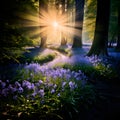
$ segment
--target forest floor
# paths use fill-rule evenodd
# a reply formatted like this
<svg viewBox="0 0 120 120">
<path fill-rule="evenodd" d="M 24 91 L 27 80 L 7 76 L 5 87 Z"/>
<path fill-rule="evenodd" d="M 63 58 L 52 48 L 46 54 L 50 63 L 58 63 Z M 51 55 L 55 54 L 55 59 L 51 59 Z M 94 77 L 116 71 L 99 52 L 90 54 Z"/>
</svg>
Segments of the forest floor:
<svg viewBox="0 0 120 120">
<path fill-rule="evenodd" d="M 100 96 L 102 96 L 101 102 L 98 102 L 96 106 L 92 106 L 94 107 L 89 111 L 87 113 L 80 115 L 83 116 L 82 120 L 116 120 L 120 119 L 120 84 L 118 83 L 110 82 L 110 83 L 105 81 L 101 81 L 97 80 L 99 81 L 92 81 L 93 86 L 96 88 L 97 92 Z M 82 48 L 71 49 L 71 56 L 67 56 L 64 54 L 56 50 L 48 49 L 42 51 L 42 54 L 55 52 L 57 57 L 52 61 L 44 64 L 48 66 L 49 67 L 53 67 L 53 66 L 65 63 L 76 64 L 84 64 L 91 65 L 90 61 L 85 57 L 86 53 L 89 51 L 90 47 L 91 46 L 85 46 Z M 116 52 L 114 48 L 109 48 L 108 50 L 110 57 L 113 61 L 113 63 L 116 67 L 116 69 L 120 70 L 120 52 Z"/>
<path fill-rule="evenodd" d="M 101 80 L 96 80 L 94 81 L 90 81 L 91 83 L 95 88 L 98 95 L 98 96 L 102 96 L 100 97 L 100 101 L 97 101 L 97 104 L 90 109 L 90 110 L 86 112 L 81 114 L 79 119 L 77 120 L 119 120 L 120 118 L 120 81 L 118 82 L 115 81 L 117 80 L 112 80 L 112 82 L 109 82 L 105 80 L 99 81 Z M 27 53 L 31 56 L 36 56 L 40 54 L 44 55 L 47 54 L 55 53 L 56 57 L 53 60 L 41 65 L 47 65 L 48 67 L 52 67 L 61 65 L 65 63 L 73 64 L 92 65 L 92 64 L 87 57 L 85 57 L 90 48 L 89 44 L 82 47 L 84 48 L 79 48 L 71 49 L 69 45 L 69 48 L 67 45 L 67 49 L 69 53 L 69 55 L 56 49 L 49 48 L 45 49 L 35 48 L 28 49 L 30 50 L 30 53 Z M 120 69 L 120 52 L 116 52 L 114 48 L 110 48 L 109 47 L 108 52 L 110 56 L 110 61 L 119 72 Z"/>
</svg>

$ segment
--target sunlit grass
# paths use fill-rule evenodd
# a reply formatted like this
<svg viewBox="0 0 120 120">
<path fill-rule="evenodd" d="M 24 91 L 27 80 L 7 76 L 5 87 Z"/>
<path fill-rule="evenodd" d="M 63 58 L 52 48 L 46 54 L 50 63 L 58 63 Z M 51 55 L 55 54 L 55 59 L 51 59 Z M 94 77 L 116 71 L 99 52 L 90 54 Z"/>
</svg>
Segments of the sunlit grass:
<svg viewBox="0 0 120 120">
<path fill-rule="evenodd" d="M 26 57 L 28 56 L 23 56 L 20 60 L 21 63 L 29 63 L 33 62 L 41 64 L 46 63 L 51 61 L 55 58 L 55 54 L 48 54 L 44 55 L 38 55 L 31 57 L 33 56 Z"/>
</svg>

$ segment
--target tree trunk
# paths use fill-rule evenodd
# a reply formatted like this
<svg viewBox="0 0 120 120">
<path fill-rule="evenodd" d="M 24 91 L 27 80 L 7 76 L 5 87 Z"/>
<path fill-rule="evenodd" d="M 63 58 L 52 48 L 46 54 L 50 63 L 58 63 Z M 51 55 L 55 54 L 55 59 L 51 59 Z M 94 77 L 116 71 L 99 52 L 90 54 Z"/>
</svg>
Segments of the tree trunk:
<svg viewBox="0 0 120 120">
<path fill-rule="evenodd" d="M 43 15 L 43 13 L 41 12 L 46 11 L 46 13 L 48 8 L 47 4 L 47 0 L 39 0 L 39 12 L 40 20 Z M 40 48 L 46 48 L 47 45 L 46 44 L 47 36 L 42 33 L 40 33 L 41 41 Z M 44 27 L 45 26 L 40 26 L 40 29 L 43 29 Z"/>
<path fill-rule="evenodd" d="M 118 6 L 118 36 L 116 49 L 120 50 L 120 6 L 119 4 Z M 120 2 L 118 3 L 120 4 Z"/>
<path fill-rule="evenodd" d="M 67 41 L 65 37 L 63 32 L 61 30 L 61 46 L 63 46 L 67 44 Z M 60 14 L 64 15 L 66 11 L 64 10 L 66 9 L 65 6 L 66 2 L 65 4 L 65 0 L 61 0 L 62 8 L 62 13 Z"/>
<path fill-rule="evenodd" d="M 97 56 L 101 54 L 104 55 L 108 56 L 107 48 L 108 40 L 108 32 L 109 22 L 110 6 L 110 0 L 97 0 L 97 13 L 96 22 L 95 33 L 93 42 L 90 50 L 87 55 L 89 56 L 93 55 L 97 55 Z"/>
<path fill-rule="evenodd" d="M 74 35 L 72 48 L 81 47 L 82 47 L 82 33 L 83 23 L 84 9 L 84 0 L 75 0 L 75 9 L 76 7 L 75 14 L 75 29 L 78 29 L 79 31 L 79 35 L 81 36 Z M 80 23 L 79 27 L 78 24 L 78 23 Z"/>
</svg>

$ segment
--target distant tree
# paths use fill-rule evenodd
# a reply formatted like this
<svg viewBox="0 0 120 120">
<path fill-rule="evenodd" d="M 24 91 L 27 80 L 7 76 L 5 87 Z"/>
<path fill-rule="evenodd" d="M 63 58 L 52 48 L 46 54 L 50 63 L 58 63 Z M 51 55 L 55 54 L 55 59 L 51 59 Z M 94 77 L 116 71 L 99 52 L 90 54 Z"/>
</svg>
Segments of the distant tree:
<svg viewBox="0 0 120 120">
<path fill-rule="evenodd" d="M 95 28 L 96 13 L 97 11 L 96 10 L 97 4 L 97 0 L 85 0 L 84 16 L 84 25 L 82 35 L 85 37 L 81 37 L 84 39 L 82 41 L 88 42 L 92 42 L 93 40 Z"/>
<path fill-rule="evenodd" d="M 110 7 L 111 5 L 110 10 L 110 15 L 109 28 L 109 35 L 108 44 L 109 42 L 108 47 L 114 47 L 114 43 L 118 42 L 117 41 L 118 26 L 118 13 L 117 4 L 117 0 L 111 0 L 111 4 Z"/>
<path fill-rule="evenodd" d="M 67 8 L 66 9 L 67 5 L 67 0 L 61 0 L 62 10 L 61 14 L 64 15 L 65 15 L 67 11 L 66 12 Z M 61 45 L 66 45 L 67 41 L 64 35 L 64 32 L 61 31 Z"/>
<path fill-rule="evenodd" d="M 78 47 L 82 47 L 82 35 L 83 23 L 84 9 L 84 5 L 85 1 L 83 0 L 75 0 L 75 29 L 78 29 L 79 30 L 79 34 L 80 36 L 75 35 L 73 39 L 73 45 L 72 46 L 73 48 Z"/>
<path fill-rule="evenodd" d="M 48 0 L 39 0 L 39 12 L 40 20 L 43 16 L 43 12 L 47 12 L 48 8 Z M 47 46 L 46 43 L 47 38 L 46 34 L 42 33 L 40 33 L 41 42 L 40 45 L 41 48 L 45 48 Z M 46 26 L 40 26 L 40 29 L 42 29 Z"/>
<path fill-rule="evenodd" d="M 108 32 L 109 22 L 110 6 L 110 0 L 97 0 L 97 13 L 96 22 L 95 33 L 93 42 L 90 50 L 87 55 L 89 56 L 94 55 L 98 55 L 103 54 L 101 55 L 106 55 L 108 56 L 107 48 L 108 40 Z"/>
</svg>

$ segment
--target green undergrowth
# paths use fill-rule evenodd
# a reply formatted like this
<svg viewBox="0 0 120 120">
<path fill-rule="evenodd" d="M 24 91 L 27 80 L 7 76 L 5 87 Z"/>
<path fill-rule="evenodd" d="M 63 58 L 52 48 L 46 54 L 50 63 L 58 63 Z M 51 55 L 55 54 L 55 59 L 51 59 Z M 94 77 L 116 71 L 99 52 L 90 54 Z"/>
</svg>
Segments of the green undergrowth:
<svg viewBox="0 0 120 120">
<path fill-rule="evenodd" d="M 59 65 L 66 69 L 71 69 L 69 70 L 77 71 L 81 70 L 88 78 L 90 81 L 103 81 L 112 83 L 115 82 L 115 81 L 120 83 L 119 74 L 118 76 L 118 71 L 115 71 L 117 70 L 108 66 L 102 65 L 104 64 L 99 64 L 95 66 L 87 65 L 88 64 L 84 65 L 81 64 L 77 65 L 63 64 Z"/>
<path fill-rule="evenodd" d="M 52 61 L 55 57 L 55 54 L 47 54 L 45 55 L 40 55 L 32 57 L 33 56 L 24 56 L 20 59 L 20 63 L 32 63 L 30 62 L 42 64 L 45 63 Z"/>
</svg>

